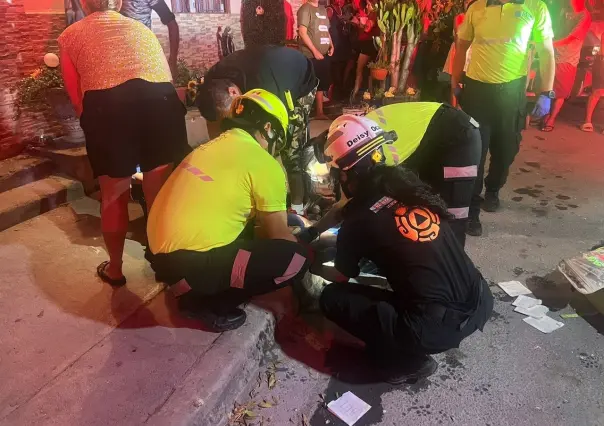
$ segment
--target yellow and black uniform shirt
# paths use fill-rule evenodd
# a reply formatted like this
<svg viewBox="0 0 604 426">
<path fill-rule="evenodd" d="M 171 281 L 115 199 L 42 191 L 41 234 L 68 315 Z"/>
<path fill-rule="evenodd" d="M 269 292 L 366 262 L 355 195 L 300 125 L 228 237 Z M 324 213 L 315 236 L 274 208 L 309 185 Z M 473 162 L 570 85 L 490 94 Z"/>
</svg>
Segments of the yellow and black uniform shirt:
<svg viewBox="0 0 604 426">
<path fill-rule="evenodd" d="M 162 188 L 154 203 L 148 219 L 147 231 L 150 248 L 153 253 L 169 253 L 179 250 L 189 250 L 203 252 L 227 245 L 236 239 L 256 212 L 274 212 L 286 210 L 286 177 L 280 164 L 258 144 L 252 136 L 240 129 L 231 129 L 217 138 L 197 148 L 182 161 Z"/>
</svg>

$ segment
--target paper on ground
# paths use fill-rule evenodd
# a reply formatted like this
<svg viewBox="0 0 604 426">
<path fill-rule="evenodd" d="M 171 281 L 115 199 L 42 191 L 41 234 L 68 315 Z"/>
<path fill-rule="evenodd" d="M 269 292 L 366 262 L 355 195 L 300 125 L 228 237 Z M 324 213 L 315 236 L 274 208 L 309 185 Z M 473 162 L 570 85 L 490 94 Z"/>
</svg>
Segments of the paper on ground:
<svg viewBox="0 0 604 426">
<path fill-rule="evenodd" d="M 527 308 L 528 309 L 538 305 L 542 305 L 542 300 L 529 297 L 523 295 L 519 295 L 515 301 L 512 304 L 517 307 Z"/>
<path fill-rule="evenodd" d="M 549 311 L 548 307 L 541 305 L 536 305 L 532 307 L 526 308 L 521 306 L 517 306 L 513 311 L 535 318 L 540 318 L 545 316 Z"/>
<path fill-rule="evenodd" d="M 504 282 L 498 283 L 498 286 L 504 290 L 509 296 L 514 297 L 521 295 L 531 294 L 531 291 L 518 281 L 510 281 L 508 282 Z"/>
<path fill-rule="evenodd" d="M 368 412 L 371 406 L 366 403 L 351 392 L 350 391 L 345 393 L 339 398 L 329 403 L 328 406 L 329 411 L 331 412 L 343 421 L 350 426 L 354 425 L 362 416 Z"/>
<path fill-rule="evenodd" d="M 528 317 L 523 319 L 525 322 L 544 333 L 550 333 L 562 327 L 564 324 L 551 318 L 547 316 L 543 316 L 545 317 L 539 318 Z"/>
</svg>

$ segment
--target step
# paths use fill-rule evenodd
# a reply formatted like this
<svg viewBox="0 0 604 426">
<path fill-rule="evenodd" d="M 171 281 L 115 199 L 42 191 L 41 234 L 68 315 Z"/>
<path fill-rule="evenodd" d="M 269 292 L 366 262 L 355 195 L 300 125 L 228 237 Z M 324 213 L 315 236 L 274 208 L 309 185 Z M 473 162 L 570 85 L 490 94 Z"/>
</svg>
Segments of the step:
<svg viewBox="0 0 604 426">
<path fill-rule="evenodd" d="M 35 181 L 45 177 L 54 171 L 55 167 L 54 163 L 50 160 L 45 158 L 36 157 L 26 154 L 20 154 L 20 155 L 0 161 L 0 193 L 10 190 Z"/>
<path fill-rule="evenodd" d="M 274 322 L 271 314 L 253 305 L 247 306 L 247 323 L 237 330 L 220 334 L 206 332 L 198 322 L 180 317 L 174 298 L 158 284 L 143 257 L 143 246 L 127 239 L 124 258 L 124 272 L 128 280 L 127 286 L 114 290 L 95 276 L 95 267 L 106 258 L 101 236 L 97 201 L 84 197 L 68 206 L 63 206 L 0 233 L 0 262 L 7 267 L 0 268 L 0 375 L 0 426 L 109 425 L 181 425 L 226 426 L 234 403 L 257 377 L 260 360 L 266 348 L 272 346 Z"/>
<path fill-rule="evenodd" d="M 83 188 L 81 183 L 70 178 L 56 175 L 52 175 L 47 177 L 10 190 L 5 192 L 0 193 L 0 232 L 55 208 L 69 201 L 75 200 L 84 196 Z"/>
<path fill-rule="evenodd" d="M 96 184 L 87 154 L 85 146 L 65 147 L 54 147 L 50 145 L 45 146 L 33 146 L 28 148 L 28 152 L 33 155 L 52 160 L 56 165 L 58 170 L 62 173 L 75 179 L 82 183 L 87 194 L 91 192 L 96 188 Z"/>
</svg>

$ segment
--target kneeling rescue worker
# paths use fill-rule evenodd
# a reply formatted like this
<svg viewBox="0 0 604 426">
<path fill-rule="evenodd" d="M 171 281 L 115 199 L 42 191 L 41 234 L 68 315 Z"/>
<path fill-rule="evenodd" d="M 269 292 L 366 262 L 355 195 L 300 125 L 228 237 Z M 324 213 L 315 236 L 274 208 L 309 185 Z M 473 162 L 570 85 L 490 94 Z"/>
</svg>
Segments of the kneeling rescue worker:
<svg viewBox="0 0 604 426">
<path fill-rule="evenodd" d="M 431 102 L 414 102 L 388 105 L 370 112 L 366 117 L 374 121 L 385 131 L 395 131 L 398 137 L 396 141 L 384 147 L 385 161 L 387 165 L 402 165 L 418 174 L 422 181 L 430 185 L 446 203 L 449 213 L 453 216 L 450 225 L 461 244 L 465 246 L 467 222 L 472 210 L 480 208 L 480 195 L 473 197 L 481 154 L 482 144 L 477 122 L 465 113 L 446 104 Z M 337 209 L 345 203 L 339 203 L 324 219 L 319 221 L 311 231 L 315 236 L 338 224 L 333 221 L 338 216 Z M 329 132 L 330 138 L 337 136 L 337 128 L 355 120 L 355 116 L 343 115 L 333 122 Z"/>
<path fill-rule="evenodd" d="M 330 166 L 338 169 L 343 191 L 351 199 L 342 211 L 343 222 L 338 234 L 335 268 L 313 267 L 312 271 L 333 282 L 324 289 L 319 303 L 325 316 L 364 342 L 368 353 L 380 371 L 384 381 L 395 384 L 425 377 L 434 373 L 438 365 L 430 355 L 458 347 L 461 341 L 478 329 L 482 330 L 492 311 L 494 299 L 486 282 L 458 243 L 449 223 L 451 218 L 444 201 L 412 172 L 403 167 L 395 167 L 384 165 L 384 145 L 394 138 L 392 132 L 385 132 L 370 119 L 355 116 L 331 131 L 325 154 Z M 349 283 L 349 279 L 359 275 L 359 262 L 363 258 L 374 262 L 387 279 L 393 291 Z"/>
<path fill-rule="evenodd" d="M 288 116 L 286 108 L 276 96 L 262 89 L 254 89 L 239 97 L 233 102 L 231 118 L 223 123 L 226 131 L 218 137 L 196 149 L 184 159 L 162 188 L 150 212 L 147 229 L 150 248 L 153 254 L 152 267 L 158 274 L 167 279 L 178 298 L 179 307 L 184 313 L 202 320 L 211 329 L 218 332 L 235 329 L 245 322 L 246 314 L 239 306 L 253 296 L 276 290 L 302 279 L 310 264 L 306 249 L 296 242 L 287 225 L 286 200 L 286 179 L 283 169 L 275 158 L 284 145 Z M 254 225 L 259 239 L 253 239 Z"/>
</svg>

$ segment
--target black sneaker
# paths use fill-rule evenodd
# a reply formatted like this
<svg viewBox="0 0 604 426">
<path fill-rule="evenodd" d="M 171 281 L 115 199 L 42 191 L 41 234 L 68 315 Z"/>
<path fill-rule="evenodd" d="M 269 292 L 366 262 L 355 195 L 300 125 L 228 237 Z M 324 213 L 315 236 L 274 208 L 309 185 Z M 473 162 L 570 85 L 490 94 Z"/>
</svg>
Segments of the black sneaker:
<svg viewBox="0 0 604 426">
<path fill-rule="evenodd" d="M 410 362 L 405 362 L 405 365 L 400 367 L 385 369 L 381 369 L 382 380 L 388 383 L 396 386 L 404 384 L 413 384 L 420 380 L 428 377 L 435 373 L 438 367 L 437 363 L 430 355 L 426 355 Z"/>
<path fill-rule="evenodd" d="M 498 196 L 498 192 L 486 192 L 485 195 L 484 200 L 482 203 L 482 209 L 488 212 L 495 212 L 499 210 L 500 208 L 500 201 Z"/>
<path fill-rule="evenodd" d="M 199 304 L 200 296 L 191 296 L 191 291 L 178 298 L 178 306 L 180 311 L 184 316 L 201 321 L 211 332 L 221 333 L 227 331 L 234 330 L 240 327 L 245 323 L 247 316 L 245 311 L 237 307 L 221 310 L 219 311 L 215 309 L 205 307 Z"/>
<path fill-rule="evenodd" d="M 482 234 L 483 232 L 481 223 L 479 219 L 469 219 L 467 223 L 466 232 L 467 235 L 478 237 L 483 235 Z"/>
</svg>

